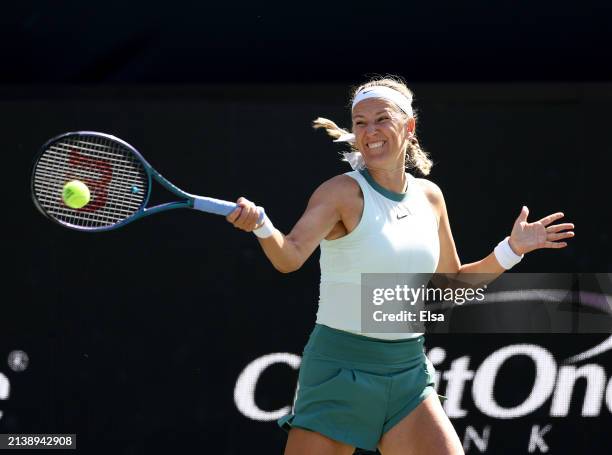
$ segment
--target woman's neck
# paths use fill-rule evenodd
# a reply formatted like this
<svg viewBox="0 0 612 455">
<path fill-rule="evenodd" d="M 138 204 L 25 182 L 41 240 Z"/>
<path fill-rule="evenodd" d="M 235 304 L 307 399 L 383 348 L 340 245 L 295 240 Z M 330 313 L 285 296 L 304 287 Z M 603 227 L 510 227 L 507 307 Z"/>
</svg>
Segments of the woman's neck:
<svg viewBox="0 0 612 455">
<path fill-rule="evenodd" d="M 369 167 L 367 167 L 367 170 L 371 176 L 379 185 L 388 190 L 397 193 L 404 193 L 406 190 L 406 186 L 407 180 L 405 172 L 405 167 L 402 166 L 397 168 L 388 170 Z"/>
</svg>

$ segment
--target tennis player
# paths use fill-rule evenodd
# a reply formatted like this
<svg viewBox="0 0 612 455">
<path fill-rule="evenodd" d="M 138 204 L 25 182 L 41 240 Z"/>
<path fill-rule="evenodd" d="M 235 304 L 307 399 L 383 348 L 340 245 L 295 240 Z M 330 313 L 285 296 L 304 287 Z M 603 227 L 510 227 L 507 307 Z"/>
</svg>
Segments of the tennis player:
<svg viewBox="0 0 612 455">
<path fill-rule="evenodd" d="M 316 325 L 304 350 L 294 405 L 290 414 L 279 420 L 279 425 L 290 430 L 285 455 L 331 455 L 352 454 L 355 447 L 379 451 L 384 455 L 417 454 L 438 455 L 463 454 L 461 443 L 434 390 L 434 369 L 424 354 L 422 333 L 361 333 L 360 300 L 361 273 L 485 273 L 497 276 L 520 261 L 524 254 L 539 248 L 562 248 L 568 245 L 564 240 L 574 236 L 572 223 L 552 224 L 564 216 L 557 212 L 532 223 L 527 221 L 528 209 L 523 206 L 508 237 L 500 242 L 486 258 L 470 264 L 461 264 L 454 243 L 443 195 L 439 187 L 427 179 L 414 177 L 406 168 L 428 175 L 432 164 L 415 137 L 416 122 L 412 107 L 412 93 L 399 78 L 390 77 L 371 81 L 357 88 L 352 97 L 352 132 L 341 129 L 333 121 L 318 118 L 313 126 L 325 129 L 334 140 L 350 142 L 354 150 L 344 156 L 354 170 L 326 181 L 313 192 L 303 215 L 287 236 L 276 230 L 268 217 L 257 226 L 258 215 L 255 204 L 243 198 L 238 199 L 239 207 L 226 218 L 236 227 L 256 234 L 266 255 L 278 271 L 288 273 L 299 269 L 318 246 L 321 250 L 320 294 Z"/>
</svg>

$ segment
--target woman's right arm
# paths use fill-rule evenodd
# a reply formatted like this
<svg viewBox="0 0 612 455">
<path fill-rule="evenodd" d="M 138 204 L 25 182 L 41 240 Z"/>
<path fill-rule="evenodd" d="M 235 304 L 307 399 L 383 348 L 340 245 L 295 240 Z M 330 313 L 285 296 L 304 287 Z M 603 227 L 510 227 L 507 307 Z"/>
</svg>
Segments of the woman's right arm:
<svg viewBox="0 0 612 455">
<path fill-rule="evenodd" d="M 312 195 L 308 203 L 306 210 L 288 235 L 283 234 L 276 228 L 271 236 L 258 239 L 264 252 L 275 268 L 282 273 L 288 273 L 298 270 L 310 256 L 320 243 L 341 219 L 341 202 L 346 195 L 351 184 L 346 179 L 353 180 L 346 176 L 341 175 L 324 182 Z M 225 218 L 235 227 L 248 232 L 253 231 L 256 226 L 258 215 L 255 204 L 243 198 L 239 198 L 237 202 L 239 207 Z"/>
</svg>

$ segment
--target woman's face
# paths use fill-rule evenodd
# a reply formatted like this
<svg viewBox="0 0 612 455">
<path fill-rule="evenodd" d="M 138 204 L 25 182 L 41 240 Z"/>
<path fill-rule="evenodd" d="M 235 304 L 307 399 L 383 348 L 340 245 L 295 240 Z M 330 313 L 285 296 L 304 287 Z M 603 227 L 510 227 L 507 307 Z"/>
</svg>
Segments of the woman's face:
<svg viewBox="0 0 612 455">
<path fill-rule="evenodd" d="M 404 166 L 405 152 L 409 136 L 413 134 L 415 125 L 414 118 L 406 118 L 393 103 L 383 99 L 369 98 L 358 103 L 353 110 L 352 114 L 353 122 L 353 132 L 355 136 L 355 145 L 363 155 L 366 163 L 369 167 L 390 170 Z"/>
</svg>

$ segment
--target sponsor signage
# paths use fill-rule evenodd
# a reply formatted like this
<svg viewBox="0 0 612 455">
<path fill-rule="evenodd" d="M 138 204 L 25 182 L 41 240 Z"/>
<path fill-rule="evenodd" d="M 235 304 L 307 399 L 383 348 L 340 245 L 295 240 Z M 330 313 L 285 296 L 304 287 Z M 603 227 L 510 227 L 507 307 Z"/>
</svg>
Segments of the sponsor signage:
<svg viewBox="0 0 612 455">
<path fill-rule="evenodd" d="M 612 336 L 605 336 L 601 341 L 571 356 L 563 356 L 556 352 L 555 343 L 513 342 L 490 348 L 487 343 L 472 351 L 452 344 L 452 337 L 444 338 L 445 343 L 428 340 L 427 355 L 436 368 L 436 378 L 438 393 L 446 397 L 443 406 L 456 428 L 467 452 L 484 453 L 502 449 L 508 438 L 512 438 L 512 446 L 527 453 L 568 453 L 566 439 L 571 437 L 564 428 L 582 425 L 598 425 L 602 422 L 610 422 L 612 415 L 612 381 L 608 367 L 612 348 Z M 280 364 L 297 372 L 301 357 L 292 353 L 273 353 L 257 357 L 245 366 L 238 376 L 234 391 L 234 404 L 244 418 L 262 422 L 272 422 L 289 412 L 291 405 L 290 399 L 284 406 L 273 409 L 264 409 L 258 405 L 257 391 L 260 379 L 268 368 Z M 599 448 L 612 447 L 602 423 L 602 431 L 593 433 Z M 559 341 L 558 337 L 549 340 Z"/>
</svg>

